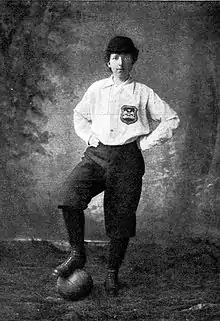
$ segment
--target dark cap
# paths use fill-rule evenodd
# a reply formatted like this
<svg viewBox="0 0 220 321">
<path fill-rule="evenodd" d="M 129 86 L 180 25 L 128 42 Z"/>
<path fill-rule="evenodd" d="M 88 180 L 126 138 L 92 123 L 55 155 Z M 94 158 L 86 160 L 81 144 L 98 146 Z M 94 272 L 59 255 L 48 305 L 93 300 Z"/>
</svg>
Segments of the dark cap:
<svg viewBox="0 0 220 321">
<path fill-rule="evenodd" d="M 135 47 L 133 42 L 130 38 L 122 36 L 116 36 L 110 40 L 106 49 L 105 55 L 105 59 L 106 63 L 108 62 L 111 54 L 114 53 L 120 54 L 123 53 L 130 54 L 133 56 L 134 62 L 136 61 L 138 56 L 139 50 Z"/>
</svg>

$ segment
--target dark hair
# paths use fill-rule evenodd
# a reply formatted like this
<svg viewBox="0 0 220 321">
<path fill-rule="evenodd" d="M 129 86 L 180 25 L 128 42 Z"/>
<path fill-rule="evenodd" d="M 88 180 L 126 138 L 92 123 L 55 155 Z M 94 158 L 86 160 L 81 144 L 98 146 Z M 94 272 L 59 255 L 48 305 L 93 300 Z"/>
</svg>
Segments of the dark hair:
<svg viewBox="0 0 220 321">
<path fill-rule="evenodd" d="M 119 54 L 123 53 L 132 55 L 133 63 L 135 63 L 136 62 L 138 58 L 139 50 L 135 47 L 133 42 L 130 38 L 122 36 L 116 36 L 110 40 L 106 49 L 104 58 L 106 65 L 109 61 L 110 57 L 110 55 L 114 53 Z"/>
</svg>

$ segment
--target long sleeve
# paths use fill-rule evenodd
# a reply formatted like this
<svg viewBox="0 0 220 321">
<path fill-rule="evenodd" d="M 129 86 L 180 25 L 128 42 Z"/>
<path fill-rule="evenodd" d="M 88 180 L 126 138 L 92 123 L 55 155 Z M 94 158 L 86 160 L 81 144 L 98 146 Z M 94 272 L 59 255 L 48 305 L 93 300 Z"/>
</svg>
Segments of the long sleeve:
<svg viewBox="0 0 220 321">
<path fill-rule="evenodd" d="M 91 106 L 93 103 L 93 97 L 91 89 L 89 88 L 86 92 L 82 99 L 78 104 L 74 110 L 74 119 L 73 117 L 74 127 L 76 132 L 78 136 L 88 144 L 89 139 L 92 134 L 91 125 Z"/>
<path fill-rule="evenodd" d="M 149 149 L 156 145 L 162 144 L 164 142 L 169 139 L 173 136 L 173 132 L 179 125 L 179 118 L 176 112 L 152 90 L 149 96 L 147 107 L 152 119 L 156 121 L 160 121 L 159 125 L 149 135 L 141 137 L 139 143 L 140 149 L 143 150 Z"/>
</svg>

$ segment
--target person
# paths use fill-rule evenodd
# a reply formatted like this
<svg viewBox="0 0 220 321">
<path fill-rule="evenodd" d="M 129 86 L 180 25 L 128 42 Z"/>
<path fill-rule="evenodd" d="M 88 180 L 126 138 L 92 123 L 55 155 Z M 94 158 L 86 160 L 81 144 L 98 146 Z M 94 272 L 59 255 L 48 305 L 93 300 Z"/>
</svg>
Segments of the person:
<svg viewBox="0 0 220 321">
<path fill-rule="evenodd" d="M 107 271 L 104 284 L 107 294 L 116 296 L 119 290 L 118 273 L 126 253 L 130 238 L 136 236 L 136 211 L 140 198 L 142 186 L 142 177 L 145 171 L 145 166 L 142 151 L 149 149 L 163 142 L 172 137 L 174 129 L 178 128 L 179 120 L 177 113 L 151 89 L 144 84 L 138 82 L 131 77 L 131 71 L 138 57 L 139 51 L 130 38 L 122 36 L 116 36 L 109 41 L 105 54 L 105 61 L 111 72 L 110 77 L 97 81 L 90 86 L 83 97 L 74 110 L 74 125 L 76 133 L 86 143 L 87 147 L 81 160 L 68 177 L 64 185 L 62 203 L 58 206 L 62 211 L 68 234 L 71 247 L 70 255 L 63 263 L 55 268 L 53 274 L 59 276 L 68 276 L 77 268 L 83 268 L 86 262 L 86 257 L 84 243 L 84 226 L 85 222 L 84 211 L 93 197 L 104 191 L 104 213 L 106 233 L 110 240 L 108 254 Z M 148 112 L 152 119 L 160 122 L 156 129 L 151 130 Z"/>
</svg>

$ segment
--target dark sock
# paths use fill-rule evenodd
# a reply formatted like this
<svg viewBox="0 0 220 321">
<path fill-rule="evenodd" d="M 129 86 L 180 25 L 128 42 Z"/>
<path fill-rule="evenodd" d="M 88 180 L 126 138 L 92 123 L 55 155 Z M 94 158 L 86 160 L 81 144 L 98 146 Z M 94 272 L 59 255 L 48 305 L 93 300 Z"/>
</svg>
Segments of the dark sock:
<svg viewBox="0 0 220 321">
<path fill-rule="evenodd" d="M 120 239 L 111 239 L 110 241 L 109 248 L 108 267 L 107 265 L 108 270 L 114 270 L 118 272 L 119 269 L 124 259 L 125 255 L 128 245 L 129 242 L 129 238 L 122 238 Z"/>
<path fill-rule="evenodd" d="M 60 206 L 57 208 L 61 208 L 63 212 L 63 216 L 68 234 L 69 242 L 71 246 L 80 250 L 84 251 L 84 229 L 85 221 L 84 212 L 81 210 L 74 210 L 66 206 Z"/>
</svg>

